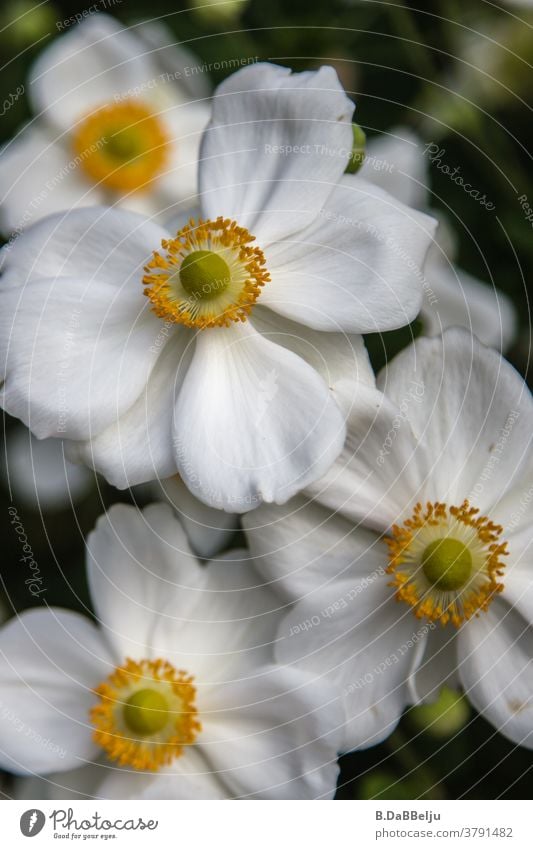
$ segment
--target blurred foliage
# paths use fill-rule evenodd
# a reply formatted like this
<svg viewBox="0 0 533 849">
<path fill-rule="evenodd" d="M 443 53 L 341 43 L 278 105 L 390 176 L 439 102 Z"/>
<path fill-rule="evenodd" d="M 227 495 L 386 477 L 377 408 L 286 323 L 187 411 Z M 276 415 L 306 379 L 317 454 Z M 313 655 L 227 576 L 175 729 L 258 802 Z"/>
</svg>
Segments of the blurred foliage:
<svg viewBox="0 0 533 849">
<path fill-rule="evenodd" d="M 226 3 L 125 0 L 111 4 L 100 0 L 101 7 L 126 23 L 159 17 L 205 63 L 246 56 L 278 62 L 301 70 L 327 63 L 334 64 L 347 90 L 356 102 L 356 119 L 368 137 L 399 124 L 410 126 L 427 143 L 438 143 L 446 152 L 446 161 L 459 165 L 463 174 L 495 203 L 495 212 L 487 212 L 441 172 L 430 168 L 432 207 L 446 212 L 458 235 L 460 265 L 476 277 L 493 283 L 513 299 L 521 320 L 520 335 L 508 357 L 525 376 L 529 367 L 530 336 L 528 290 L 533 263 L 532 224 L 525 219 L 518 198 L 525 194 L 533 206 L 533 182 L 530 152 L 531 63 L 533 58 L 532 16 L 514 6 L 512 15 L 482 0 L 429 0 L 425 2 L 362 0 L 333 0 L 321 5 L 304 0 L 232 0 Z M 429 730 L 417 730 L 408 713 L 394 736 L 375 748 L 343 757 L 338 798 L 411 798 L 434 793 L 452 798 L 527 798 L 531 791 L 532 754 L 513 746 L 476 715 L 450 739 L 436 740 Z M 100 487 L 73 510 L 45 514 L 27 509 L 20 513 L 49 590 L 46 602 L 87 611 L 89 603 L 83 568 L 84 538 L 106 505 L 131 498 L 100 481 Z M 59 35 L 58 23 L 95 5 L 91 2 L 4 0 L 0 10 L 0 104 L 26 82 L 30 65 L 44 47 Z M 13 610 L 25 608 L 30 600 L 20 579 L 19 544 L 9 527 L 5 531 L 3 585 Z M 366 339 L 376 369 L 420 332 L 420 321 L 408 328 Z M 7 141 L 32 114 L 27 91 L 3 115 L 0 140 Z M 213 71 L 213 84 L 222 81 L 225 71 Z M 4 491 L 2 509 L 5 517 L 9 498 Z"/>
</svg>

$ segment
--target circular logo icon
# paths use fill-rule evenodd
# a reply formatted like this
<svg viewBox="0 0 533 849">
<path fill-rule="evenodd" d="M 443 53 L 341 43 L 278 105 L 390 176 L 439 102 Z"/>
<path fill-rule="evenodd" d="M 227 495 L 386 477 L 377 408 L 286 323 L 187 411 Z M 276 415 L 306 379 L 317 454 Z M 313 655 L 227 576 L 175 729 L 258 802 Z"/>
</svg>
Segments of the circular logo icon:
<svg viewBox="0 0 533 849">
<path fill-rule="evenodd" d="M 41 810 L 35 809 L 29 809 L 23 813 L 20 819 L 20 829 L 23 835 L 27 837 L 33 837 L 40 833 L 44 826 L 46 819 L 45 815 Z"/>
</svg>

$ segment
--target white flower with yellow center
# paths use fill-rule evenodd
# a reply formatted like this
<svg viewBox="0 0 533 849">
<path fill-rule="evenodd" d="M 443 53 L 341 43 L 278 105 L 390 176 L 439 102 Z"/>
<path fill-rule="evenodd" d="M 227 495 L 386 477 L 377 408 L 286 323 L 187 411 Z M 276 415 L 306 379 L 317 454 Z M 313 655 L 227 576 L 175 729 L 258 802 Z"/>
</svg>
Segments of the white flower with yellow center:
<svg viewBox="0 0 533 849">
<path fill-rule="evenodd" d="M 279 617 L 279 600 L 265 587 L 243 551 L 234 551 L 208 566 L 200 566 L 189 549 L 181 526 L 167 505 L 158 504 L 139 512 L 131 506 L 117 505 L 101 518 L 88 541 L 88 580 L 99 626 L 78 613 L 52 608 L 27 611 L 0 630 L 0 685 L 3 711 L 0 723 L 0 766 L 22 776 L 43 775 L 49 785 L 37 784 L 42 794 L 68 797 L 75 792 L 106 798 L 329 798 L 335 792 L 340 715 L 323 687 L 308 688 L 308 675 L 297 670 L 277 670 L 272 661 L 272 642 Z M 21 728 L 32 728 L 32 734 L 16 733 Z"/>
<path fill-rule="evenodd" d="M 120 205 L 151 215 L 167 216 L 179 201 L 193 202 L 197 189 L 197 161 L 201 135 L 209 119 L 209 87 L 199 61 L 184 48 L 173 43 L 176 39 L 163 25 L 139 24 L 127 28 L 106 14 L 93 14 L 55 39 L 31 68 L 28 92 L 36 117 L 0 151 L 0 197 L 2 230 L 20 232 L 31 223 L 51 213 L 75 207 L 99 204 Z"/>
<path fill-rule="evenodd" d="M 406 207 L 381 190 L 344 171 L 352 146 L 352 107 L 331 67 L 298 75 L 275 65 L 257 64 L 233 74 L 216 91 L 212 120 L 204 135 L 200 168 L 200 211 L 172 231 L 124 210 L 95 208 L 49 217 L 22 234 L 3 252 L 0 353 L 4 383 L 0 400 L 6 410 L 25 421 L 38 437 L 57 436 L 67 440 L 69 456 L 93 466 L 118 488 L 179 474 L 195 496 L 212 506 L 240 514 L 264 501 L 282 502 L 327 470 L 344 445 L 345 422 L 337 402 L 357 403 L 357 386 L 375 383 L 360 333 L 402 326 L 417 314 L 422 297 L 420 268 L 433 232 L 434 221 Z M 345 392 L 348 377 L 353 393 Z"/>
<path fill-rule="evenodd" d="M 382 393 L 368 389 L 366 409 L 351 417 L 346 449 L 325 478 L 311 488 L 317 502 L 298 497 L 282 508 L 264 507 L 244 518 L 256 565 L 295 606 L 280 627 L 276 649 L 278 659 L 335 681 L 347 715 L 344 748 L 364 747 L 387 736 L 408 704 L 436 699 L 442 686 L 461 686 L 477 710 L 514 742 L 533 748 L 533 589 L 531 547 L 533 533 L 532 398 L 521 377 L 495 352 L 484 347 L 463 329 L 449 329 L 441 338 L 421 339 L 398 356 L 377 381 Z"/>
<path fill-rule="evenodd" d="M 424 335 L 437 335 L 449 327 L 458 326 L 471 330 L 484 344 L 505 351 L 513 342 L 517 329 L 517 316 L 511 300 L 493 285 L 478 280 L 455 264 L 457 249 L 454 238 L 446 218 L 441 218 L 434 244 L 429 251 L 424 269 L 424 294 L 420 315 Z M 436 214 L 434 210 L 429 210 L 431 199 L 429 190 L 431 158 L 453 171 L 446 159 L 446 153 L 430 155 L 433 148 L 405 127 L 395 127 L 387 134 L 371 139 L 367 146 L 367 155 L 360 172 L 361 176 L 388 191 L 407 205 Z M 458 171 L 457 176 L 467 184 L 466 190 L 476 191 Z M 458 200 L 465 189 L 458 185 Z M 491 211 L 483 210 L 489 216 Z"/>
</svg>

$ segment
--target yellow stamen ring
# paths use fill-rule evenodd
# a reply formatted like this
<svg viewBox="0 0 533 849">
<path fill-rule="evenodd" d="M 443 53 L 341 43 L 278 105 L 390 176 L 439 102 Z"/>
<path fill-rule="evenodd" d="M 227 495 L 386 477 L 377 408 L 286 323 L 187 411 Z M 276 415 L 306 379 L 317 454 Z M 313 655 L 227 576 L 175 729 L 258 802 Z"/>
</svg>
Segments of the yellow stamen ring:
<svg viewBox="0 0 533 849">
<path fill-rule="evenodd" d="M 143 104 L 133 100 L 127 100 L 119 103 L 106 105 L 93 112 L 80 122 L 73 134 L 72 141 L 78 164 L 93 181 L 107 188 L 121 192 L 147 190 L 169 161 L 169 139 L 160 119 Z"/>
<path fill-rule="evenodd" d="M 494 597 L 505 588 L 499 579 L 503 574 L 504 563 L 500 559 L 508 554 L 507 543 L 499 540 L 504 529 L 484 516 L 466 500 L 459 507 L 437 502 L 416 505 L 412 516 L 401 525 L 394 525 L 390 536 L 386 540 L 389 550 L 389 565 L 386 571 L 394 576 L 389 585 L 396 588 L 396 599 L 410 604 L 416 617 L 438 621 L 443 625 L 450 623 L 458 627 L 465 621 L 487 610 Z"/>
<path fill-rule="evenodd" d="M 105 750 L 109 758 L 124 766 L 129 766 L 139 770 L 156 771 L 183 753 L 183 747 L 193 743 L 201 729 L 195 704 L 196 690 L 192 683 L 193 678 L 162 659 L 134 661 L 129 658 L 124 665 L 118 668 L 94 690 L 100 701 L 90 710 L 90 719 L 95 728 L 93 740 Z"/>
<path fill-rule="evenodd" d="M 245 321 L 259 296 L 262 287 L 270 278 L 265 266 L 265 256 L 259 247 L 249 245 L 256 238 L 232 220 L 219 217 L 214 221 L 192 220 L 171 239 L 161 241 L 165 254 L 154 251 L 153 258 L 146 266 L 143 281 L 145 285 L 144 294 L 150 299 L 153 311 L 162 319 L 200 329 L 217 326 L 229 326 L 232 322 Z"/>
</svg>

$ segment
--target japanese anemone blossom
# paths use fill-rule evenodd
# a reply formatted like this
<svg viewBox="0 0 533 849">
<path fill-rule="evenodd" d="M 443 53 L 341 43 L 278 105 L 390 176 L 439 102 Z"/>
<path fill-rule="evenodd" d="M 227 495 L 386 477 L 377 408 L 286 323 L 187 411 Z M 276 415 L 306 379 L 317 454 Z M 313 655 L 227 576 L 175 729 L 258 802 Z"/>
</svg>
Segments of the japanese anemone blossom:
<svg viewBox="0 0 533 849">
<path fill-rule="evenodd" d="M 79 792 L 106 798 L 218 799 L 223 798 L 330 798 L 335 794 L 341 714 L 322 687 L 307 686 L 309 676 L 299 670 L 278 670 L 273 662 L 271 645 L 279 615 L 279 601 L 261 581 L 244 551 L 234 551 L 203 567 L 190 552 L 183 529 L 168 505 L 152 504 L 142 512 L 121 503 L 102 516 L 88 540 L 87 575 L 98 625 L 79 613 L 51 607 L 26 611 L 0 629 L 0 684 L 3 708 L 33 733 L 13 733 L 13 724 L 6 720 L 0 727 L 0 765 L 21 776 L 44 776 L 49 785 L 36 783 L 40 794 L 66 796 Z M 19 791 L 31 795 L 34 789 L 29 785 Z"/>
<path fill-rule="evenodd" d="M 254 561 L 275 588 L 295 604 L 279 628 L 276 652 L 279 663 L 293 664 L 335 683 L 346 712 L 345 749 L 365 747 L 387 737 L 407 705 L 436 699 L 443 686 L 461 687 L 476 709 L 504 735 L 516 743 L 533 748 L 533 603 L 531 559 L 533 484 L 531 453 L 533 402 L 525 382 L 498 353 L 484 347 L 466 331 L 452 327 L 439 338 L 421 338 L 397 356 L 378 379 L 379 390 L 367 391 L 366 410 L 351 418 L 345 451 L 323 480 L 310 489 L 317 500 L 311 504 L 302 495 L 280 508 L 265 505 L 245 518 Z"/>
<path fill-rule="evenodd" d="M 174 43 L 175 37 L 161 23 L 139 24 L 126 28 L 107 14 L 94 14 L 70 28 L 46 47 L 30 69 L 28 93 L 35 116 L 0 150 L 0 220 L 4 231 L 20 232 L 36 220 L 57 211 L 100 204 L 119 205 L 153 216 L 167 217 L 178 201 L 191 203 L 196 195 L 198 154 L 201 135 L 210 118 L 209 88 L 205 83 L 205 74 L 186 72 L 199 67 L 198 60 L 182 46 Z"/>
<path fill-rule="evenodd" d="M 200 210 L 175 232 L 122 209 L 90 208 L 49 217 L 19 236 L 3 253 L 0 351 L 5 382 L 0 396 L 4 410 L 22 419 L 39 438 L 62 436 L 69 457 L 93 466 L 118 488 L 179 474 L 190 490 L 206 504 L 233 512 L 246 512 L 264 501 L 283 502 L 326 472 L 344 445 L 345 425 L 339 402 L 357 406 L 358 386 L 374 383 L 361 333 L 387 330 L 406 324 L 418 313 L 422 297 L 421 266 L 435 226 L 432 219 L 407 207 L 378 188 L 344 171 L 352 148 L 351 104 L 331 67 L 299 74 L 271 64 L 249 66 L 228 78 L 216 91 L 212 119 L 204 135 L 199 168 Z"/>
</svg>

